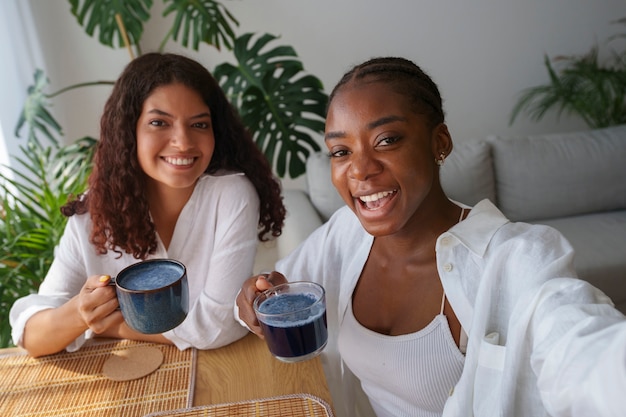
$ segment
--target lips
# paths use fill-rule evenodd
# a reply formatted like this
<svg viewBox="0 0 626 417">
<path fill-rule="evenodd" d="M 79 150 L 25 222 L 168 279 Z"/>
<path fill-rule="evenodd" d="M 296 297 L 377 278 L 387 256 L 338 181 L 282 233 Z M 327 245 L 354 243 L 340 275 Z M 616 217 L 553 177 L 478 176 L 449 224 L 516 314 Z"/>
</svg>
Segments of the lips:
<svg viewBox="0 0 626 417">
<path fill-rule="evenodd" d="M 378 192 L 371 194 L 358 197 L 358 199 L 363 207 L 369 210 L 375 210 L 380 208 L 384 206 L 388 201 L 392 199 L 397 192 L 397 190 L 391 190 L 389 191 L 384 191 Z"/>
</svg>

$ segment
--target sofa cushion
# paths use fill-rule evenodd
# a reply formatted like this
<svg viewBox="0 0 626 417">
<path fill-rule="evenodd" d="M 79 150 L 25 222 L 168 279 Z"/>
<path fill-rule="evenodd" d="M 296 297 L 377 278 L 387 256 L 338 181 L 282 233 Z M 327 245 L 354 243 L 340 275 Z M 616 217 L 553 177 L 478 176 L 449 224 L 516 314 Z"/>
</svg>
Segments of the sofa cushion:
<svg viewBox="0 0 626 417">
<path fill-rule="evenodd" d="M 622 125 L 603 129 L 517 138 L 491 138 L 496 180 L 497 204 L 506 216 L 515 221 L 554 218 L 626 208 L 626 125 Z"/>
<path fill-rule="evenodd" d="M 328 220 L 334 212 L 345 204 L 333 185 L 331 178 L 330 159 L 324 152 L 315 152 L 310 155 L 306 162 L 306 183 L 307 189 L 311 202 L 324 221 Z"/>
<path fill-rule="evenodd" d="M 574 265 L 580 277 L 605 292 L 622 312 L 626 313 L 626 258 L 623 253 L 626 246 L 626 210 L 601 213 L 597 213 L 547 220 L 539 220 L 533 223 L 545 224 L 555 228 L 565 236 L 575 249 Z"/>
<path fill-rule="evenodd" d="M 440 178 L 442 186 L 448 197 L 456 201 L 472 206 L 483 199 L 488 198 L 496 205 L 495 183 L 491 150 L 491 146 L 486 141 L 467 141 L 463 142 L 455 142 L 453 150 L 440 169 Z"/>
</svg>

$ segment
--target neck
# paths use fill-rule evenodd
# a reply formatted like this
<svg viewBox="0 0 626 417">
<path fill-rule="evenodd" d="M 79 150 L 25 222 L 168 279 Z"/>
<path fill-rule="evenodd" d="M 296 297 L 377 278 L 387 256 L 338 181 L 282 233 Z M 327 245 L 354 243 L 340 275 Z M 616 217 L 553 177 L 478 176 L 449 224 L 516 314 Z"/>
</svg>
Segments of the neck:
<svg viewBox="0 0 626 417">
<path fill-rule="evenodd" d="M 416 257 L 420 258 L 434 254 L 436 239 L 443 233 L 459 222 L 461 212 L 461 208 L 446 198 L 441 204 L 432 205 L 425 207 L 421 207 L 403 229 L 397 233 L 391 235 L 378 237 L 374 240 L 379 244 L 380 249 L 392 257 L 396 258 L 400 256 L 410 259 Z"/>
<path fill-rule="evenodd" d="M 158 186 L 156 187 L 148 187 L 147 193 L 151 216 L 158 234 L 167 249 L 171 240 L 179 215 L 193 193 L 194 187 L 180 189 Z"/>
</svg>

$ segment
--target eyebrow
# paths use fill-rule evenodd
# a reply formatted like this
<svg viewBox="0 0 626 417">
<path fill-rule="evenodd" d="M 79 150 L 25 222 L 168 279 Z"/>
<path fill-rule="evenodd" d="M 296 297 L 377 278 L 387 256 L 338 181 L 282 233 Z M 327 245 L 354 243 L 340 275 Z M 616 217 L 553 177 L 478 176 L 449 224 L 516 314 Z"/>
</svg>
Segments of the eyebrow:
<svg viewBox="0 0 626 417">
<path fill-rule="evenodd" d="M 367 124 L 367 129 L 370 130 L 374 129 L 380 126 L 398 121 L 404 121 L 408 120 L 404 117 L 392 115 L 390 116 L 386 116 L 371 122 Z M 326 133 L 324 139 L 325 141 L 333 139 L 345 137 L 346 133 L 343 131 L 334 131 Z"/>
<path fill-rule="evenodd" d="M 152 109 L 148 111 L 148 114 L 155 114 L 163 116 L 173 117 L 172 115 L 166 112 L 159 109 Z M 209 112 L 205 112 L 195 115 L 190 118 L 192 120 L 211 116 Z"/>
</svg>

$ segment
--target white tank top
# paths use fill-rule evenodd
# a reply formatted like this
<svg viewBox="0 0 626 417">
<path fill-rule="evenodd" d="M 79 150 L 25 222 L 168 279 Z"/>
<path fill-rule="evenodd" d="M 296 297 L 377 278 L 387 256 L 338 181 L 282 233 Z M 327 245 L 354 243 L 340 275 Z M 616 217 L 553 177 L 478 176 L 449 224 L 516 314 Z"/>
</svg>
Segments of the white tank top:
<svg viewBox="0 0 626 417">
<path fill-rule="evenodd" d="M 421 416 L 441 416 L 446 401 L 452 388 L 456 385 L 462 373 L 465 357 L 456 344 L 451 333 L 446 316 L 444 315 L 442 301 L 442 311 L 426 327 L 414 333 L 396 336 L 383 335 L 366 328 L 359 323 L 354 316 L 350 302 L 340 330 L 338 339 L 340 355 L 352 372 L 360 379 L 364 391 L 368 396 L 372 406 L 378 417 Z"/>
</svg>

